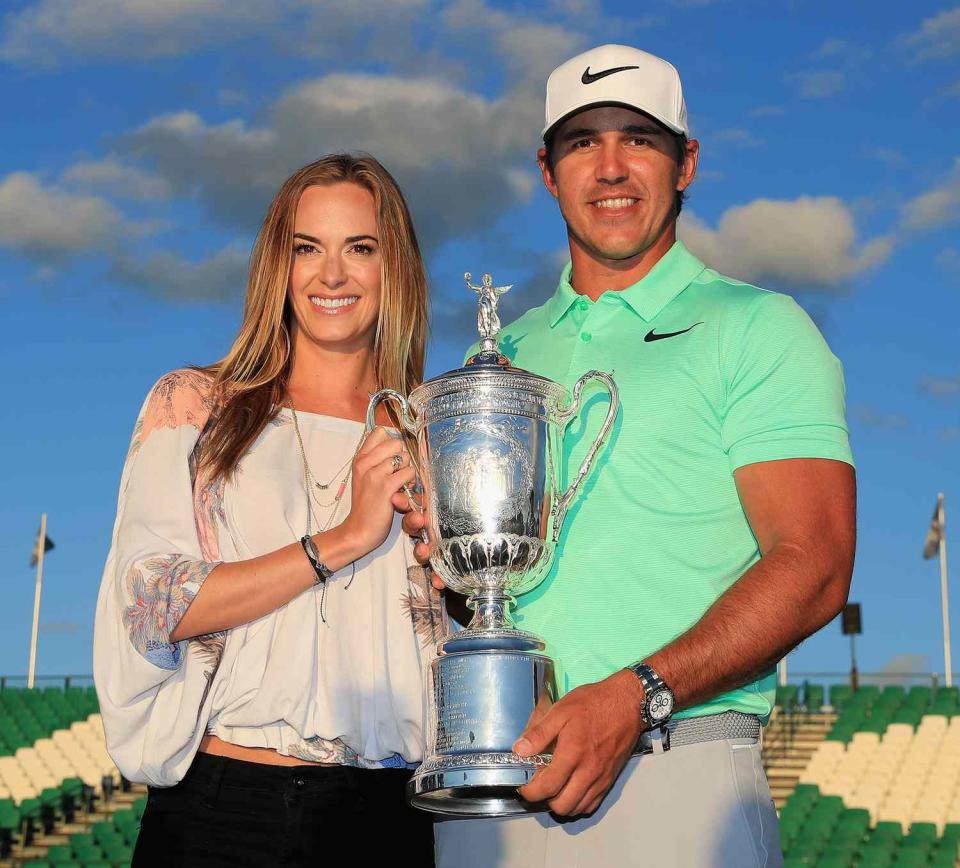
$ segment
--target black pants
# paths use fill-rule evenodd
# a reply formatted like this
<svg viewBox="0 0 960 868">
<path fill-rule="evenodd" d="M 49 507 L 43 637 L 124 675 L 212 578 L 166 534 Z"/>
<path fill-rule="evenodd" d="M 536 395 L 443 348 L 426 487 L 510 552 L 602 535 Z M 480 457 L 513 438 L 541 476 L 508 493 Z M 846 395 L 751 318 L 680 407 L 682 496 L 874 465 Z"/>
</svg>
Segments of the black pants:
<svg viewBox="0 0 960 868">
<path fill-rule="evenodd" d="M 427 868 L 434 865 L 432 821 L 430 815 L 407 806 L 403 790 L 412 772 L 406 770 L 311 766 L 279 767 L 199 753 L 181 783 L 169 788 L 151 788 L 133 858 L 133 868 L 192 866 L 258 866 L 295 866 L 404 864 Z"/>
</svg>

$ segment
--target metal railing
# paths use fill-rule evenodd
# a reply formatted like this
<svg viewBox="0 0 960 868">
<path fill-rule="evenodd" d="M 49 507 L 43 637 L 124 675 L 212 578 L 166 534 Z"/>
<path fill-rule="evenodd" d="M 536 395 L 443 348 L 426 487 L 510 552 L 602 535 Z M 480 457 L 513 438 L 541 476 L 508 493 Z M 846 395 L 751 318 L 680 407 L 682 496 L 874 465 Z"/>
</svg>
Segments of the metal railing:
<svg viewBox="0 0 960 868">
<path fill-rule="evenodd" d="M 35 684 L 37 688 L 47 686 L 57 686 L 65 689 L 71 687 L 84 687 L 93 685 L 93 675 L 79 674 L 71 675 L 35 675 Z M 0 691 L 9 688 L 25 688 L 28 681 L 28 675 L 0 675 Z"/>
</svg>

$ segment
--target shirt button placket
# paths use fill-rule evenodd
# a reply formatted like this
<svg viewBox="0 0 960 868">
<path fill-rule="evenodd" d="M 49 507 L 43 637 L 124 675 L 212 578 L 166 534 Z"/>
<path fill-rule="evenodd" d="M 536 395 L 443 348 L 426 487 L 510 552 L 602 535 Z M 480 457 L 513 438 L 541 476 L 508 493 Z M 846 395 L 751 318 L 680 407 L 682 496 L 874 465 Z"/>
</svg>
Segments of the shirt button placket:
<svg viewBox="0 0 960 868">
<path fill-rule="evenodd" d="M 580 338 L 582 342 L 587 343 L 592 340 L 592 334 L 583 328 L 586 324 L 591 306 L 590 300 L 581 297 L 577 303 L 578 309 L 583 315 L 581 326 Z"/>
</svg>

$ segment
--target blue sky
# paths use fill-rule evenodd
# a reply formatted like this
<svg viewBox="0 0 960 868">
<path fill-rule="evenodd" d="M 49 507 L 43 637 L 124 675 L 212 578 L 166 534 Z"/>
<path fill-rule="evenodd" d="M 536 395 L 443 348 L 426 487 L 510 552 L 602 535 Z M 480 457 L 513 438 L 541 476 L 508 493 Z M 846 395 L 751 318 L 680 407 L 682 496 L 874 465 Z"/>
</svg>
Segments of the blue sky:
<svg viewBox="0 0 960 868">
<path fill-rule="evenodd" d="M 33 592 L 29 553 L 43 510 L 57 548 L 48 556 L 39 659 L 40 673 L 89 672 L 94 604 L 113 519 L 121 461 L 140 401 L 161 373 L 189 362 L 209 362 L 226 352 L 238 324 L 246 261 L 254 233 L 273 191 L 292 170 L 327 151 L 363 148 L 393 170 L 407 194 L 429 259 L 436 327 L 428 364 L 430 374 L 454 367 L 468 343 L 473 317 L 461 274 L 486 270 L 517 287 L 503 300 L 507 317 L 549 296 L 563 261 L 564 226 L 534 172 L 545 77 L 553 66 L 592 44 L 624 41 L 666 57 L 680 69 L 703 162 L 682 219 L 681 235 L 708 263 L 738 278 L 797 295 L 845 365 L 850 423 L 860 482 L 860 543 L 851 599 L 863 603 L 866 633 L 859 645 L 860 667 L 942 667 L 938 573 L 919 553 L 938 489 L 946 492 L 948 517 L 960 522 L 960 136 L 960 6 L 942 2 L 829 4 L 766 0 L 656 0 L 644 4 L 567 0 L 512 5 L 487 1 L 369 0 L 358 10 L 326 0 L 38 0 L 6 3 L 0 25 L 0 81 L 4 98 L 0 160 L 0 370 L 5 371 L 0 450 L 0 563 L 6 594 L 0 614 L 0 673 L 25 673 Z M 848 648 L 833 623 L 791 656 L 793 670 L 841 670 L 848 664 Z M 960 543 L 948 533 L 960 577 Z"/>
</svg>

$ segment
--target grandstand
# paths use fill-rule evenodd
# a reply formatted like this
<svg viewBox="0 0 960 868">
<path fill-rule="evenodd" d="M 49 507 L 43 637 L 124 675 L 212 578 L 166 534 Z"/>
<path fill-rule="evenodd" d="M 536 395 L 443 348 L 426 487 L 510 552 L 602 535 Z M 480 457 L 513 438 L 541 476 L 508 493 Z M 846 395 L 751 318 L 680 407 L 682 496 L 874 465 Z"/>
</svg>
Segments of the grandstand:
<svg viewBox="0 0 960 868">
<path fill-rule="evenodd" d="M 145 801 L 144 790 L 131 787 L 120 775 L 107 753 L 94 687 L 71 687 L 68 680 L 64 688 L 20 689 L 0 684 L 0 866 L 84 866 L 88 868 L 112 868 L 129 865 Z"/>
<path fill-rule="evenodd" d="M 778 687 L 776 707 L 764 735 L 764 761 L 781 820 L 781 836 L 786 868 L 811 865 L 820 868 L 946 868 L 960 863 L 960 690 L 927 686 L 864 686 L 855 692 L 845 685 L 824 686 L 805 684 Z M 111 868 L 129 865 L 145 802 L 145 791 L 124 781 L 106 752 L 94 688 L 66 686 L 31 690 L 7 687 L 0 679 L 0 866 Z"/>
<path fill-rule="evenodd" d="M 835 685 L 827 692 L 819 685 L 785 685 L 777 689 L 777 705 L 764 739 L 765 765 L 780 815 L 785 867 L 812 866 L 823 868 L 909 868 L 928 866 L 943 868 L 960 864 L 960 692 L 956 688 L 865 686 L 855 692 L 845 685 Z"/>
</svg>

